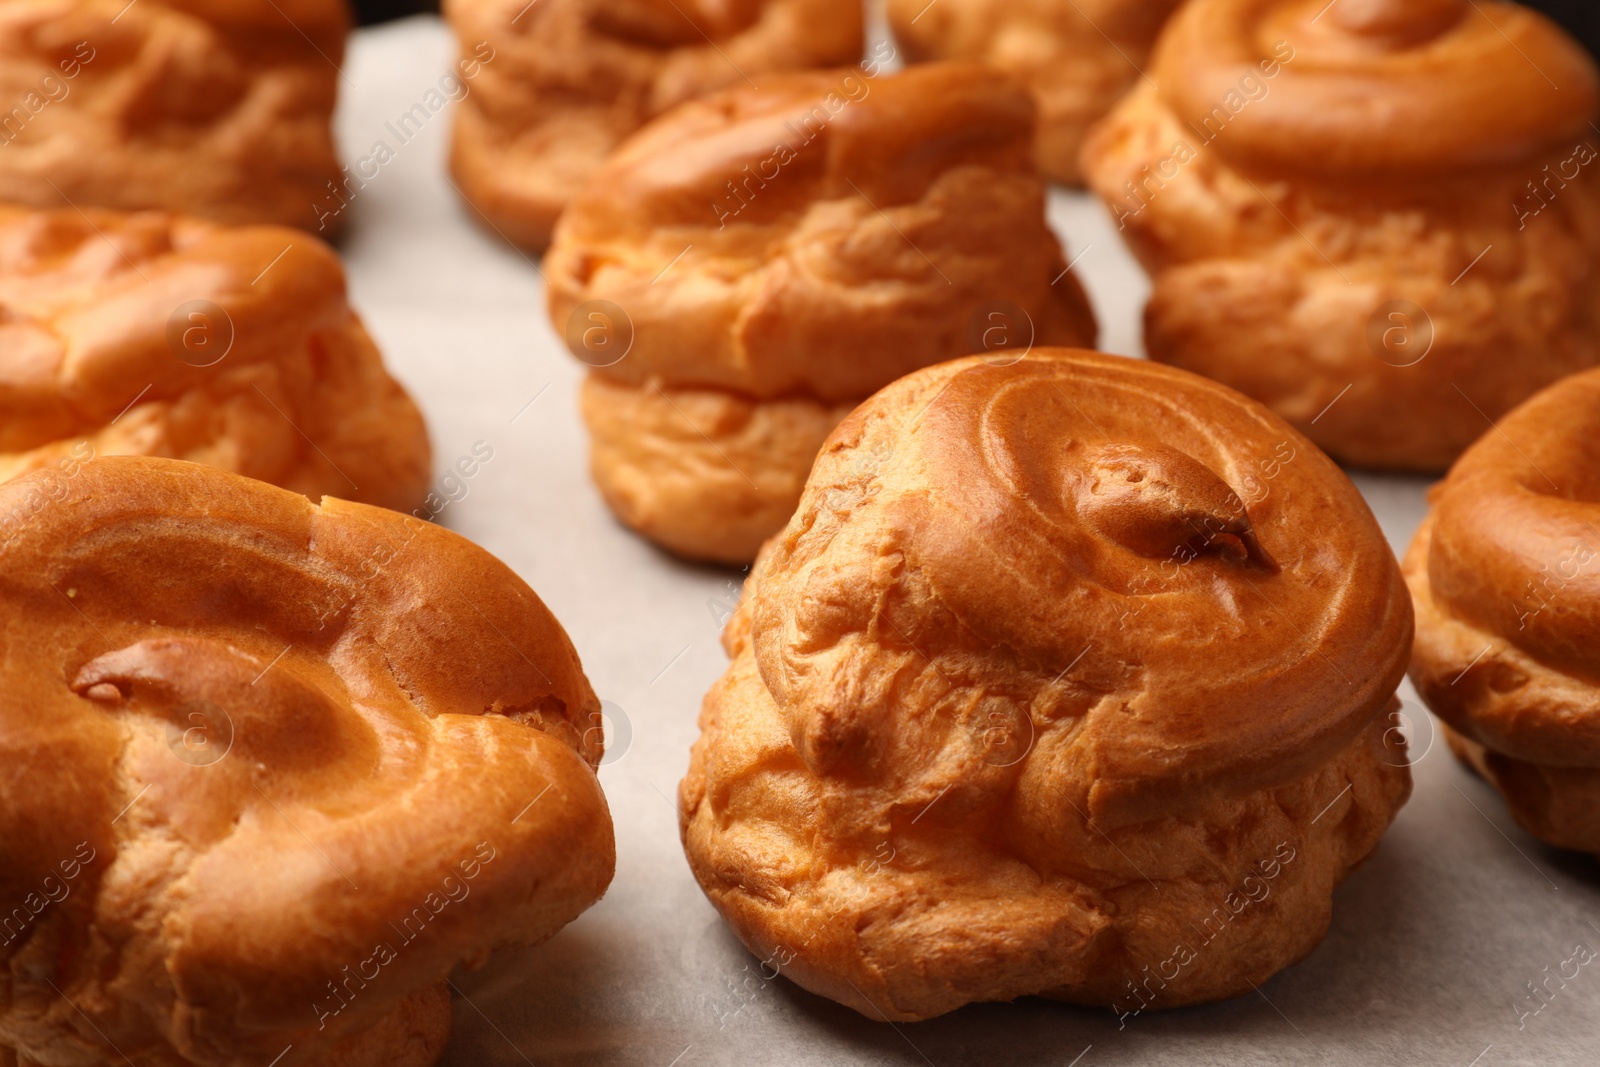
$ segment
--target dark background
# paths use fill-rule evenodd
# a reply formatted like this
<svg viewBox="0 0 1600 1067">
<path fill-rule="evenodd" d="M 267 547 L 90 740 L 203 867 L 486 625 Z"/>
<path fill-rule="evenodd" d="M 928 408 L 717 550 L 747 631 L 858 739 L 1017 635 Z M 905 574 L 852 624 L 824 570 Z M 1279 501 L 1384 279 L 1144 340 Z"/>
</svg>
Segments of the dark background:
<svg viewBox="0 0 1600 1067">
<path fill-rule="evenodd" d="M 1600 55 L 1600 4 L 1595 0 L 1529 0 L 1529 5 L 1547 13 L 1565 26 L 1588 46 L 1591 52 Z M 355 7 L 361 23 L 370 23 L 426 11 L 438 11 L 438 0 L 355 0 Z"/>
<path fill-rule="evenodd" d="M 1586 44 L 1591 52 L 1600 55 L 1600 5 L 1594 0 L 1529 0 L 1529 5 L 1550 15 Z"/>
<path fill-rule="evenodd" d="M 355 0 L 354 5 L 359 21 L 364 24 L 382 21 L 425 11 L 437 11 L 439 7 L 437 0 L 381 0 Z"/>
</svg>

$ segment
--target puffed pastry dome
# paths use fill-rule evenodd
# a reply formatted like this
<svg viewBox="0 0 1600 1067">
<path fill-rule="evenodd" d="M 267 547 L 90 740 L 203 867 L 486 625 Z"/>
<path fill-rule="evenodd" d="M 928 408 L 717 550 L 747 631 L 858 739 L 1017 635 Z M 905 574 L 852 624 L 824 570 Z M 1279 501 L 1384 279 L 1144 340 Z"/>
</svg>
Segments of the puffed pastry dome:
<svg viewBox="0 0 1600 1067">
<path fill-rule="evenodd" d="M 1565 378 L 1517 408 L 1465 453 L 1431 495 L 1431 513 L 1418 530 L 1404 563 L 1418 622 L 1410 675 L 1424 701 L 1441 720 L 1451 748 L 1503 793 L 1518 824 L 1552 845 L 1600 854 L 1600 594 L 1600 369 Z"/>
<path fill-rule="evenodd" d="M 613 512 L 643 535 L 685 556 L 743 564 L 790 518 L 823 438 L 861 399 L 915 368 L 982 350 L 1004 363 L 1032 344 L 1094 344 L 1094 315 L 1045 218 L 1045 188 L 1033 165 L 1034 104 L 1020 82 L 972 64 L 929 64 L 883 78 L 852 69 L 767 79 L 759 91 L 742 86 L 685 106 L 640 131 L 606 164 L 563 217 L 545 264 L 551 319 L 576 356 L 592 367 L 582 395 L 594 477 Z"/>
<path fill-rule="evenodd" d="M 601 896 L 614 869 L 613 826 L 594 770 L 601 756 L 600 708 L 567 635 L 536 595 L 503 564 L 456 534 L 399 513 L 329 498 L 318 507 L 300 495 L 193 463 L 126 457 L 89 461 L 31 521 L 0 536 L 0 840 L 0 1061 L 25 1065 L 267 1065 L 293 1047 L 287 1062 L 323 1067 L 418 1067 L 434 1063 L 450 1031 L 449 971 L 458 964 L 480 965 L 495 947 L 545 940 Z M 0 486 L 1 513 L 42 482 L 37 474 Z"/>
<path fill-rule="evenodd" d="M 1404 752 L 1386 715 L 1405 667 L 1413 620 L 1398 566 L 1358 491 L 1327 458 L 1263 406 L 1185 371 L 1082 351 L 1044 349 L 1006 367 L 973 356 L 909 374 L 862 405 L 829 436 L 792 522 L 766 547 L 724 639 L 734 662 L 706 698 L 681 799 L 683 843 L 698 882 L 751 951 L 799 984 L 878 1019 L 919 1020 L 971 1003 L 1035 994 L 1132 1013 L 1238 995 L 1311 952 L 1330 925 L 1333 887 L 1372 851 L 1411 790 Z"/>
<path fill-rule="evenodd" d="M 330 127 L 350 16 L 343 0 L 6 0 L 0 3 L 0 109 L 0 165 L 0 201 L 43 207 L 179 210 L 228 224 L 271 223 L 329 232 L 341 219 L 321 205 L 339 205 L 342 176 Z"/>
<path fill-rule="evenodd" d="M 1082 156 L 1088 183 L 1103 198 L 1154 282 L 1145 314 L 1145 345 L 1152 358 L 1214 378 L 1266 403 L 1341 462 L 1400 470 L 1442 470 L 1497 418 L 1548 383 L 1600 361 L 1600 199 L 1597 70 L 1588 54 L 1545 17 L 1519 4 L 1488 0 L 1197 0 L 1172 17 L 1158 43 L 1149 83 L 1141 83 L 1091 135 Z"/>
<path fill-rule="evenodd" d="M 1036 146 L 1040 167 L 1051 179 L 1071 185 L 1082 185 L 1079 154 L 1088 127 L 1103 117 L 1140 77 L 1160 28 L 1180 0 L 888 0 L 887 13 L 895 37 L 911 62 L 944 59 L 982 61 L 1025 79 L 1041 108 Z"/>
<path fill-rule="evenodd" d="M 463 57 L 490 55 L 458 111 L 450 163 L 460 192 L 488 224 L 505 238 L 532 251 L 543 251 L 562 208 L 587 188 L 593 174 L 614 149 L 650 119 L 687 100 L 733 85 L 766 86 L 774 73 L 850 64 L 860 59 L 865 41 L 861 0 L 538 0 L 444 0 L 443 8 L 460 41 Z"/>
<path fill-rule="evenodd" d="M 224 227 L 174 214 L 63 210 L 42 212 L 0 207 L 0 338 L 0 481 L 42 467 L 60 473 L 95 455 L 144 454 L 199 461 L 318 497 L 326 494 L 404 510 L 421 503 L 430 475 L 431 452 L 423 419 L 409 396 L 386 372 L 379 353 L 347 301 L 343 267 L 326 244 L 300 231 L 276 227 Z"/>
</svg>

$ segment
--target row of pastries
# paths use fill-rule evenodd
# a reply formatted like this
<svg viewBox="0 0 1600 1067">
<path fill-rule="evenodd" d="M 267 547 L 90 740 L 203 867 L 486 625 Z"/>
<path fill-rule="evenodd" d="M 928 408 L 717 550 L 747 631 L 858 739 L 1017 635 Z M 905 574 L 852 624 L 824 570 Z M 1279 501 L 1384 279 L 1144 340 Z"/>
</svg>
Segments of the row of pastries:
<svg viewBox="0 0 1600 1067">
<path fill-rule="evenodd" d="M 1408 670 L 1459 758 L 1501 791 L 1519 824 L 1549 844 L 1600 854 L 1600 700 L 1595 412 L 1600 409 L 1600 188 L 1592 174 L 1600 82 L 1593 60 L 1543 16 L 1504 0 L 890 0 L 893 41 L 865 50 L 861 6 L 848 0 L 445 0 L 472 82 L 455 110 L 450 179 L 485 232 L 541 255 L 550 324 L 585 367 L 579 395 L 598 492 L 623 524 L 680 557 L 751 567 L 678 795 L 684 853 L 703 891 L 765 967 L 877 1020 L 922 1020 L 976 1002 L 1039 995 L 1130 1014 L 1246 993 L 1315 949 L 1331 923 L 1333 888 L 1374 850 L 1412 790 L 1395 691 Z M 509 567 L 437 524 L 427 428 L 349 303 L 328 209 L 349 187 L 330 134 L 349 16 L 338 0 L 0 0 L 0 235 L 0 768 L 0 1065 L 433 1064 L 449 1039 L 451 969 L 551 937 L 604 893 L 615 867 L 600 703 L 560 622 Z M 1094 352 L 1098 326 L 1075 261 L 1045 218 L 1050 181 L 1087 185 L 1151 276 L 1143 361 Z M 1402 566 L 1340 463 L 1447 474 Z"/>
</svg>

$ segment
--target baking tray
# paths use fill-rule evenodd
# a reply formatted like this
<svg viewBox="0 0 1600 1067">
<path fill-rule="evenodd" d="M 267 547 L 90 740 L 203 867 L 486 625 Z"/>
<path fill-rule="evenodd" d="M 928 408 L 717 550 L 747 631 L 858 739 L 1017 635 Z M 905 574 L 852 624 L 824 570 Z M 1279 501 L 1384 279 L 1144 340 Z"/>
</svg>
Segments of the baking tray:
<svg viewBox="0 0 1600 1067">
<path fill-rule="evenodd" d="M 442 522 L 497 554 L 532 585 L 569 630 L 596 689 L 613 711 L 611 748 L 600 774 L 615 819 L 618 859 L 615 881 L 603 900 L 542 947 L 497 953 L 482 971 L 456 974 L 455 1028 L 446 1065 L 741 1067 L 758 1064 L 1055 1065 L 1425 1064 L 1458 1067 L 1595 1063 L 1600 1054 L 1600 964 L 1569 965 L 1577 945 L 1600 950 L 1600 863 L 1544 847 L 1515 827 L 1495 793 L 1455 763 L 1408 684 L 1402 689 L 1413 747 L 1416 792 L 1375 855 L 1338 890 L 1333 925 L 1320 949 L 1249 996 L 1220 1004 L 1128 1017 L 1036 999 L 972 1006 L 923 1024 L 879 1024 L 780 979 L 768 980 L 703 897 L 680 851 L 675 803 L 702 695 L 725 667 L 718 627 L 738 595 L 739 572 L 681 563 L 626 532 L 612 519 L 589 481 L 576 393 L 582 370 L 546 322 L 539 266 L 479 227 L 447 178 L 448 104 L 402 143 L 389 128 L 417 103 L 427 110 L 454 56 L 449 32 L 435 17 L 417 17 L 357 32 L 345 71 L 339 129 L 346 161 L 359 162 L 382 139 L 394 153 L 349 200 L 344 251 L 356 306 L 429 419 L 441 475 L 480 441 L 494 450 L 473 478 L 442 481 Z M 1049 210 L 1097 307 L 1107 351 L 1139 355 L 1139 311 L 1148 287 L 1100 208 L 1083 195 L 1054 192 Z M 1399 553 L 1425 511 L 1423 479 L 1359 475 L 1355 479 Z"/>
</svg>

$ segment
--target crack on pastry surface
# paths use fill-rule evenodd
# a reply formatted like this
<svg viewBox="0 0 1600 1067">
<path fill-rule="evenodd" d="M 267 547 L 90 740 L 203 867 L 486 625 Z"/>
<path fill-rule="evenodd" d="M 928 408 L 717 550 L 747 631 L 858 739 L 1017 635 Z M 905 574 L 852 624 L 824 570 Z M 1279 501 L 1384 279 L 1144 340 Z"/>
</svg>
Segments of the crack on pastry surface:
<svg viewBox="0 0 1600 1067">
<path fill-rule="evenodd" d="M 0 784 L 0 1042 L 39 1062 L 121 1063 L 119 1049 L 163 1065 L 267 1062 L 291 1042 L 310 1063 L 343 1067 L 432 1064 L 448 1035 L 450 1007 L 445 978 L 456 963 L 480 963 L 495 946 L 541 942 L 596 900 L 612 876 L 610 817 L 595 777 L 601 738 L 585 728 L 600 708 L 565 634 L 536 597 L 492 557 L 450 533 L 395 513 L 329 499 L 319 507 L 294 494 L 188 463 L 127 458 L 91 460 L 30 526 L 0 548 L 0 690 L 0 758 L 17 771 Z M 408 563 L 368 568 L 374 543 L 409 543 Z M 19 930 L 14 906 L 46 891 L 51 899 Z M 33 475 L 0 487 L 0 500 L 28 492 Z M 513 712 L 532 705 L 550 721 L 533 726 Z M 454 610 L 464 596 L 479 610 Z"/>
<path fill-rule="evenodd" d="M 347 301 L 343 268 L 329 247 L 297 231 L 268 227 L 226 227 L 161 213 L 41 212 L 0 208 L 0 302 L 8 311 L 0 333 L 7 343 L 0 375 L 0 481 L 40 468 L 74 469 L 87 455 L 150 454 L 207 463 L 319 497 L 325 493 L 408 510 L 420 503 L 430 475 L 431 453 L 421 415 L 404 390 L 385 370 L 380 354 Z"/>
<path fill-rule="evenodd" d="M 928 64 L 891 77 L 840 71 L 766 78 L 760 90 L 738 89 L 690 103 L 647 126 L 618 150 L 564 215 L 546 262 L 550 316 L 591 372 L 582 396 L 594 477 L 611 507 L 627 524 L 682 555 L 744 563 L 791 514 L 818 446 L 851 406 L 903 374 L 937 361 L 989 349 L 986 314 L 999 315 L 1007 343 L 991 351 L 1002 362 L 1034 343 L 1091 344 L 1097 332 L 1093 312 L 1045 218 L 1045 189 L 1032 163 L 1033 103 L 1020 83 L 972 65 Z M 603 304 L 607 320 L 626 320 L 626 355 L 600 360 L 573 323 Z"/>
<path fill-rule="evenodd" d="M 733 664 L 707 697 L 680 802 L 685 849 L 702 888 L 749 947 L 799 984 L 877 1018 L 921 1019 L 976 1001 L 1038 994 L 1129 1011 L 1210 1000 L 1243 992 L 1314 949 L 1330 922 L 1332 887 L 1366 856 L 1410 792 L 1410 775 L 1384 735 L 1411 630 L 1403 584 L 1385 540 L 1349 480 L 1277 418 L 1220 386 L 1154 365 L 1077 351 L 1039 350 L 1004 368 L 973 357 L 916 372 L 868 400 L 829 437 L 792 523 L 764 551 L 724 639 Z M 1080 510 L 1097 469 L 1183 484 L 1230 548 L 1201 552 L 1173 534 L 1166 502 L 1107 529 Z M 1193 956 L 1136 1002 L 1142 966 L 1171 957 L 1180 944 Z"/>
<path fill-rule="evenodd" d="M 1551 386 L 1501 420 L 1500 433 L 1488 434 L 1467 452 L 1431 496 L 1432 511 L 1419 528 L 1404 563 L 1419 622 L 1411 673 L 1422 699 L 1447 725 L 1446 738 L 1457 755 L 1500 789 L 1520 825 L 1549 844 L 1600 853 L 1600 687 L 1600 662 L 1595 653 L 1600 614 L 1600 496 L 1593 476 L 1600 458 L 1594 430 L 1600 427 L 1600 373 L 1587 371 Z"/>
<path fill-rule="evenodd" d="M 1256 537 L 1246 509 L 1241 509 L 1239 496 L 1211 470 L 1182 452 L 1165 445 L 1085 444 L 1074 440 L 1067 451 L 1084 450 L 1073 499 L 1086 522 L 1106 538 L 1145 556 L 1163 558 L 1184 547 L 1197 553 L 1215 551 L 1230 559 L 1241 559 L 1269 573 L 1278 568 Z"/>
<path fill-rule="evenodd" d="M 1214 378 L 1263 401 L 1342 462 L 1385 469 L 1442 470 L 1497 417 L 1553 380 L 1600 362 L 1600 183 L 1587 173 L 1600 98 L 1595 64 L 1579 47 L 1535 11 L 1507 3 L 1340 3 L 1315 22 L 1320 5 L 1298 0 L 1204 0 L 1169 21 L 1149 74 L 1090 136 L 1082 157 L 1091 186 L 1109 207 L 1154 283 L 1143 326 L 1151 357 Z"/>
</svg>

